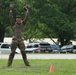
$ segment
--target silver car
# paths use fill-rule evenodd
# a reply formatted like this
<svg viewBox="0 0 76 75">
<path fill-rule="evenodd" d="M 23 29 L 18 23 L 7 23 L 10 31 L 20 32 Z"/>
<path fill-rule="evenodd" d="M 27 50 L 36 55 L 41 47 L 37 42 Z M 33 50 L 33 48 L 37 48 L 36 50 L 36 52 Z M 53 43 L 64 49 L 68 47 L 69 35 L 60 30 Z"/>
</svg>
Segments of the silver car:
<svg viewBox="0 0 76 75">
<path fill-rule="evenodd" d="M 76 51 L 76 45 L 66 45 L 62 47 L 61 48 L 61 52 L 66 52 L 75 53 Z"/>
<path fill-rule="evenodd" d="M 0 48 L 0 52 L 3 54 L 9 54 L 11 51 L 10 44 L 6 43 L 2 43 Z M 20 51 L 17 47 L 16 52 L 16 53 L 20 53 Z"/>
<path fill-rule="evenodd" d="M 25 50 L 27 52 L 32 52 L 37 53 L 46 52 L 44 53 L 52 52 L 52 48 L 49 43 L 43 42 L 40 42 L 36 43 L 28 43 Z"/>
</svg>

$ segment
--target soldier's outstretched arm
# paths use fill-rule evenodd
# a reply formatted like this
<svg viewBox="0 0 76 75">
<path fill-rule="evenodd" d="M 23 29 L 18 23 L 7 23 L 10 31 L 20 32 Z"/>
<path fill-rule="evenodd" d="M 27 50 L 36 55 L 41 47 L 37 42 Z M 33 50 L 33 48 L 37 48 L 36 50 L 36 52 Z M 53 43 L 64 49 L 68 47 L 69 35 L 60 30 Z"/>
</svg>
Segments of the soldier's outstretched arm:
<svg viewBox="0 0 76 75">
<path fill-rule="evenodd" d="M 10 9 L 9 16 L 11 25 L 14 25 L 15 23 L 15 21 L 13 15 L 12 9 Z"/>
<path fill-rule="evenodd" d="M 27 7 L 25 12 L 26 14 L 26 16 L 22 22 L 24 23 L 22 24 L 26 24 L 27 20 L 28 20 L 29 10 Z"/>
</svg>

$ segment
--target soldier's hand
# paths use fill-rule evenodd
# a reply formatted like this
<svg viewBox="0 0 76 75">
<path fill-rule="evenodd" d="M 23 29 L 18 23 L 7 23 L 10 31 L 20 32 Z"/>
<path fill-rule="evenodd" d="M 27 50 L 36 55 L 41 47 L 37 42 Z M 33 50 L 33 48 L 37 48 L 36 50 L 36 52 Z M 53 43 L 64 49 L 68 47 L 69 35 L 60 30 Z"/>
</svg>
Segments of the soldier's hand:
<svg viewBox="0 0 76 75">
<path fill-rule="evenodd" d="M 14 8 L 14 4 L 11 3 L 9 7 L 10 7 L 10 11 L 11 10 Z"/>
<path fill-rule="evenodd" d="M 24 10 L 27 12 L 25 13 L 29 13 L 30 5 L 28 4 L 27 3 L 24 7 Z"/>
<path fill-rule="evenodd" d="M 29 13 L 29 9 L 27 7 L 26 9 L 26 13 Z"/>
<path fill-rule="evenodd" d="M 10 10 L 10 14 L 12 12 L 11 8 Z"/>
</svg>

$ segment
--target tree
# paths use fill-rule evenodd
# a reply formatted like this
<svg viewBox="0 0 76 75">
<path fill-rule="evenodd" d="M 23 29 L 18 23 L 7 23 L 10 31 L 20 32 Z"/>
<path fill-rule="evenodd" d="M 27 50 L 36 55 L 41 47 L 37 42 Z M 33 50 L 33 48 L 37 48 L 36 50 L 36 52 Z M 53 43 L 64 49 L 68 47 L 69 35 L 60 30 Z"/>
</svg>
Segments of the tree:
<svg viewBox="0 0 76 75">
<path fill-rule="evenodd" d="M 2 22 L 0 22 L 0 42 L 3 42 L 3 40 L 5 32 L 4 26 Z"/>
<path fill-rule="evenodd" d="M 14 12 L 14 16 L 18 15 L 16 14 L 21 14 L 23 19 L 24 17 L 24 10 L 22 9 L 24 5 L 28 3 L 28 4 L 32 4 L 31 5 L 29 16 L 30 15 L 27 23 L 24 28 L 24 32 L 23 34 L 25 39 L 27 39 L 38 38 L 36 39 L 44 38 L 48 37 L 49 38 L 55 43 L 55 42 L 52 38 L 56 37 L 60 43 L 61 47 L 62 46 L 69 43 L 71 39 L 75 39 L 76 37 L 76 14 L 75 16 L 76 12 L 76 0 L 25 0 L 27 1 L 23 0 L 15 0 L 11 1 L 15 4 Z M 0 11 L 1 11 L 0 16 L 1 14 L 0 19 L 4 24 L 5 30 L 6 28 L 6 36 L 13 36 L 11 35 L 13 34 L 9 35 L 7 33 L 11 33 L 10 32 L 12 33 L 12 31 L 10 28 L 9 19 L 8 21 L 9 17 L 9 6 L 7 6 L 11 3 L 10 2 L 9 0 L 3 1 L 1 0 L 0 3 L 1 3 L 0 6 L 1 10 Z"/>
<path fill-rule="evenodd" d="M 7 0 L 0 0 L 0 42 L 3 42 L 4 36 L 12 36 L 10 35 L 12 32 L 11 28 L 10 30 L 10 26 L 9 13 L 9 7 L 10 3 L 13 3 L 17 6 L 19 2 L 19 0 L 12 0 L 14 1 L 10 0 L 11 1 Z M 14 17 L 16 14 L 17 13 L 19 13 L 17 11 L 18 7 L 13 10 L 15 10 L 14 14 L 15 13 Z M 9 32 L 9 33 L 8 34 L 8 32 Z"/>
<path fill-rule="evenodd" d="M 50 39 L 53 34 L 57 36 L 55 37 L 57 37 L 59 42 L 60 42 L 61 46 L 66 45 L 64 44 L 68 44 L 69 41 L 74 38 L 76 34 L 75 31 L 75 26 L 76 28 L 75 23 L 76 17 L 74 16 L 76 12 L 75 9 L 76 11 L 76 4 L 75 6 L 76 0 L 71 1 L 73 0 L 66 0 L 68 1 L 64 0 L 43 0 L 45 1 L 40 0 L 36 0 L 33 2 L 33 6 L 34 16 L 31 18 L 33 18 L 34 24 L 36 26 L 33 26 L 41 30 L 42 30 L 43 34 L 44 32 L 46 37 L 46 34 Z M 44 24 L 44 26 L 40 26 L 40 25 Z M 72 16 L 72 20 L 71 18 Z M 46 27 L 48 28 L 45 28 Z"/>
<path fill-rule="evenodd" d="M 6 25 L 7 26 L 8 21 L 8 17 L 7 16 L 9 15 L 5 15 L 9 12 L 7 12 L 8 8 L 8 0 L 7 1 L 5 0 L 6 1 L 0 0 L 0 42 L 3 42 L 4 38 L 5 30 Z"/>
</svg>

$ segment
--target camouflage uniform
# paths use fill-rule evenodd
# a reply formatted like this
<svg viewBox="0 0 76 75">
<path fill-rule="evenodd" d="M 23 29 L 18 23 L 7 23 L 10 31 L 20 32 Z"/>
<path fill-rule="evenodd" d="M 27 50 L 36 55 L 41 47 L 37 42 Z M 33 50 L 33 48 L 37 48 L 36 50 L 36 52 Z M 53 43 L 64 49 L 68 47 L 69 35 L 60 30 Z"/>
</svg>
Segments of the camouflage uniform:
<svg viewBox="0 0 76 75">
<path fill-rule="evenodd" d="M 10 53 L 7 66 L 11 66 L 15 53 L 16 48 L 18 47 L 20 49 L 24 62 L 26 66 L 30 66 L 28 60 L 27 62 L 27 57 L 25 51 L 25 47 L 22 36 L 22 33 L 24 26 L 23 26 L 26 22 L 28 17 L 28 13 L 27 13 L 25 18 L 21 23 L 20 25 L 15 22 L 13 17 L 13 13 L 11 11 L 9 15 L 10 15 L 10 18 L 11 24 L 13 28 L 14 36 L 12 40 L 11 47 L 11 53 Z"/>
</svg>

